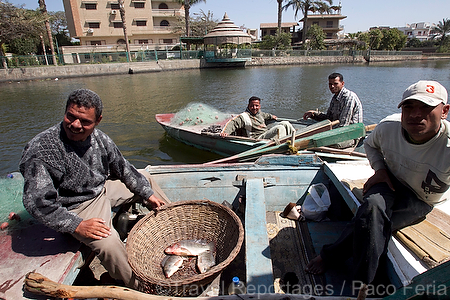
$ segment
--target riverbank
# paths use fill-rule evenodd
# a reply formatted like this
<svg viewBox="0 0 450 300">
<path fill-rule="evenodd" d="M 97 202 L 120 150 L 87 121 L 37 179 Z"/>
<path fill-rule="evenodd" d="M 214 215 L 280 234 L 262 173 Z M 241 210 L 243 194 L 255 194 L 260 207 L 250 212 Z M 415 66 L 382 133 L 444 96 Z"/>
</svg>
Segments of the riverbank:
<svg viewBox="0 0 450 300">
<path fill-rule="evenodd" d="M 179 60 L 172 60 L 162 60 L 146 62 L 117 63 L 101 64 L 85 64 L 58 66 L 32 67 L 22 68 L 0 69 L 0 82 L 12 82 L 32 80 L 53 80 L 61 78 L 78 77 L 141 73 L 193 69 L 198 69 L 203 67 L 201 59 Z M 281 65 L 331 64 L 339 63 L 346 64 L 362 64 L 367 63 L 366 59 L 362 56 L 283 56 L 281 57 L 260 57 L 252 58 L 251 62 L 247 63 L 246 67 L 272 66 Z M 432 57 L 420 55 L 372 55 L 369 63 L 380 62 L 443 59 L 450 59 L 450 55 L 447 57 Z"/>
</svg>

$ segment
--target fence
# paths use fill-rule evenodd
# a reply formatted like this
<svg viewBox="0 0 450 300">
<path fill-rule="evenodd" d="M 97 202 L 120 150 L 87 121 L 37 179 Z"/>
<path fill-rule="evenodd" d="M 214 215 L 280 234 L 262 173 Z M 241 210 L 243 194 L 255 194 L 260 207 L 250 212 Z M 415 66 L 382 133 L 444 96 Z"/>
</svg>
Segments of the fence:
<svg viewBox="0 0 450 300">
<path fill-rule="evenodd" d="M 141 50 L 130 52 L 129 57 L 126 51 L 108 52 L 93 52 L 64 54 L 58 54 L 57 59 L 58 65 L 75 64 L 96 64 L 117 63 L 158 61 L 164 59 L 199 59 L 204 57 L 205 53 L 203 50 L 179 50 L 175 51 L 163 50 Z M 370 56 L 382 56 L 401 55 L 405 56 L 416 55 L 422 55 L 421 51 L 379 51 L 371 50 L 371 51 L 339 50 L 270 50 L 248 49 L 237 49 L 235 57 L 266 57 L 303 56 L 366 56 L 370 53 Z M 53 55 L 41 55 L 15 56 L 8 57 L 4 56 L 0 56 L 0 62 L 6 61 L 8 68 L 17 68 L 53 65 Z"/>
</svg>

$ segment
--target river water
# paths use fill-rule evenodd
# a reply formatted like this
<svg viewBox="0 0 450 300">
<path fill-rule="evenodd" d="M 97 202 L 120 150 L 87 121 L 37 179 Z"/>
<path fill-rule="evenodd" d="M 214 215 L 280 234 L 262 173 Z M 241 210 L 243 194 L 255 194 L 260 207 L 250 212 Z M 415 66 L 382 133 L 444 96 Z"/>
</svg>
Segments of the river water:
<svg viewBox="0 0 450 300">
<path fill-rule="evenodd" d="M 343 64 L 267 67 L 239 69 L 215 69 L 187 70 L 129 75 L 116 75 L 0 84 L 0 177 L 17 170 L 22 150 L 27 141 L 43 130 L 61 121 L 64 113 L 65 102 L 69 93 L 76 88 L 88 88 L 98 93 L 104 102 L 103 120 L 98 127 L 114 140 L 124 155 L 139 169 L 149 165 L 192 163 L 200 163 L 219 158 L 217 155 L 182 144 L 167 136 L 162 128 L 155 120 L 155 114 L 176 112 L 193 102 L 205 103 L 220 111 L 238 113 L 245 109 L 248 98 L 254 95 L 262 98 L 262 110 L 286 118 L 300 118 L 306 110 L 319 108 L 325 111 L 332 96 L 328 89 L 327 76 L 333 72 L 341 72 L 344 76 L 345 86 L 357 93 L 363 105 L 365 125 L 375 123 L 390 114 L 400 112 L 397 106 L 404 90 L 411 84 L 421 79 L 439 80 L 450 92 L 450 60 L 388 63 L 349 65 Z"/>
</svg>

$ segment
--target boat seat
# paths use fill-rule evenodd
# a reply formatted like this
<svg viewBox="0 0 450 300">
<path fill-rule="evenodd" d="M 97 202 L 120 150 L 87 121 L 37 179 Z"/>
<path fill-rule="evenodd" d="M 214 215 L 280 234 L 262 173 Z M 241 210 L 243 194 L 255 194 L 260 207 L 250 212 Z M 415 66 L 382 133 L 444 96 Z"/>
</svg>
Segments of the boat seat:
<svg viewBox="0 0 450 300">
<path fill-rule="evenodd" d="M 247 287 L 254 290 L 251 292 L 273 293 L 273 275 L 269 241 L 267 233 L 266 220 L 266 210 L 263 179 L 261 178 L 246 179 L 246 198 L 245 221 L 245 230 L 246 268 L 247 272 L 246 277 Z M 267 287 L 270 287 L 271 291 L 267 291 Z"/>
<path fill-rule="evenodd" d="M 427 215 L 426 219 L 416 224 L 408 226 L 392 234 L 400 241 L 423 262 L 430 268 L 434 267 L 450 259 L 450 217 L 439 209 L 435 208 Z M 353 193 L 361 204 L 363 201 L 362 188 L 365 180 L 356 181 L 354 180 L 341 180 Z"/>
</svg>

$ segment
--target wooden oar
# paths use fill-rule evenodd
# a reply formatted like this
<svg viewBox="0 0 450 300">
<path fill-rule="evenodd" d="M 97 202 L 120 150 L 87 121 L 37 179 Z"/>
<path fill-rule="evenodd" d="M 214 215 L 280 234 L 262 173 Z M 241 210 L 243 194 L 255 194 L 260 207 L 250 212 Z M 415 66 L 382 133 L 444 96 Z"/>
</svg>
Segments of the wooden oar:
<svg viewBox="0 0 450 300">
<path fill-rule="evenodd" d="M 295 138 L 296 139 L 313 135 L 314 134 L 332 129 L 332 127 L 340 123 L 338 121 L 334 121 L 332 122 L 328 120 L 325 120 L 306 127 L 296 133 Z M 275 140 L 271 142 L 249 150 L 236 154 L 232 156 L 217 160 L 205 163 L 207 165 L 227 162 L 231 162 L 250 155 L 255 152 L 261 151 L 262 149 L 270 147 L 276 144 Z M 280 143 L 285 143 L 292 138 L 288 136 L 279 140 Z"/>
<path fill-rule="evenodd" d="M 365 128 L 363 123 L 357 123 L 342 127 L 341 127 L 328 131 L 318 133 L 309 137 L 303 138 L 296 140 L 294 145 L 297 150 L 303 150 L 311 148 L 315 148 L 323 146 L 328 146 L 339 143 L 345 141 L 359 138 L 365 135 Z M 239 161 L 246 161 L 252 159 L 256 157 L 264 154 L 279 153 L 284 153 L 288 151 L 290 143 L 287 143 L 279 145 L 270 147 L 266 147 L 256 152 L 249 153 L 249 155 L 239 157 Z"/>
<path fill-rule="evenodd" d="M 31 272 L 26 275 L 24 287 L 26 291 L 39 295 L 43 295 L 47 297 L 60 298 L 90 299 L 93 298 L 106 298 L 126 300 L 251 300 L 255 299 L 264 300 L 283 300 L 287 298 L 294 300 L 304 300 L 311 299 L 311 295 L 303 294 L 288 294 L 290 295 L 282 294 L 269 293 L 263 294 L 253 293 L 245 294 L 198 297 L 184 297 L 164 296 L 149 294 L 126 288 L 117 286 L 73 286 L 61 284 L 53 281 L 38 273 Z M 314 296 L 314 299 L 321 300 L 327 300 L 330 296 Z M 332 297 L 336 300 L 355 299 L 346 297 Z"/>
</svg>

